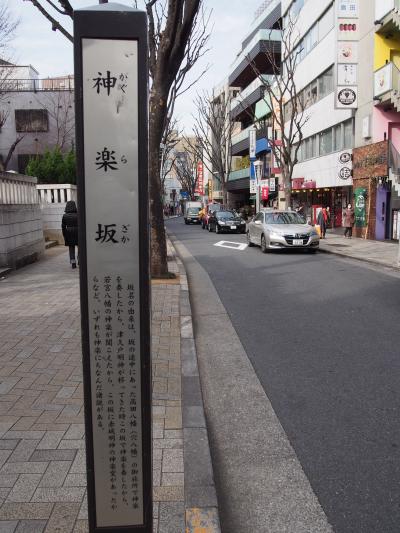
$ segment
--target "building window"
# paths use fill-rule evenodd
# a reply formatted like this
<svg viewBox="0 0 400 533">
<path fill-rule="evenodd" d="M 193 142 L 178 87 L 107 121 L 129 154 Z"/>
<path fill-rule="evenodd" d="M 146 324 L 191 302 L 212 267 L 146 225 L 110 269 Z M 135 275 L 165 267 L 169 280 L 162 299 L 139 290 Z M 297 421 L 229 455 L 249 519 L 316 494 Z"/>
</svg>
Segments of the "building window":
<svg viewBox="0 0 400 533">
<path fill-rule="evenodd" d="M 333 142 L 333 147 L 334 151 L 338 151 L 342 150 L 343 146 L 342 137 L 342 124 L 339 124 L 334 127 Z"/>
<path fill-rule="evenodd" d="M 16 132 L 48 132 L 48 113 L 46 109 L 15 109 L 15 114 Z"/>
<path fill-rule="evenodd" d="M 322 99 L 323 98 L 332 92 L 333 92 L 333 67 L 331 67 L 324 73 L 318 78 L 318 99 Z"/>
<path fill-rule="evenodd" d="M 328 154 L 332 152 L 333 150 L 332 137 L 333 139 L 332 132 L 332 128 L 328 128 L 330 129 L 324 131 L 324 132 L 320 133 L 319 152 L 320 156 L 323 156 Z"/>
<path fill-rule="evenodd" d="M 342 123 L 336 125 L 317 134 L 304 139 L 301 144 L 299 152 L 299 162 L 320 156 L 324 156 L 345 149 L 349 149 L 353 147 L 353 140 L 354 136 L 353 125 L 353 119 L 350 119 Z"/>
<path fill-rule="evenodd" d="M 354 120 L 350 119 L 344 122 L 344 126 L 343 147 L 345 149 L 349 149 L 353 147 L 353 121 Z"/>
</svg>

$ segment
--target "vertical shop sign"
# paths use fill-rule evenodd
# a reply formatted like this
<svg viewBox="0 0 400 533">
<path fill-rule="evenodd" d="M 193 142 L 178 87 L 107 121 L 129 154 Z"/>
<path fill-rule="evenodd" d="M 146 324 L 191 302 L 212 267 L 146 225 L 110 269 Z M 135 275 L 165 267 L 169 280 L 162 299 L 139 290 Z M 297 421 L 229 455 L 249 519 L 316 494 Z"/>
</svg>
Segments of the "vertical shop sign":
<svg viewBox="0 0 400 533">
<path fill-rule="evenodd" d="M 336 33 L 337 49 L 335 71 L 335 107 L 338 109 L 356 109 L 358 106 L 358 52 L 359 27 L 359 0 L 338 0 L 337 4 L 336 21 Z"/>
<path fill-rule="evenodd" d="M 203 164 L 200 160 L 197 164 L 197 176 L 195 193 L 200 195 L 203 196 L 204 194 L 204 169 Z"/>
<path fill-rule="evenodd" d="M 256 129 L 250 129 L 249 132 L 249 155 L 250 159 L 255 159 L 256 157 Z"/>
<path fill-rule="evenodd" d="M 213 197 L 213 180 L 211 177 L 208 181 L 208 197 L 209 201 L 212 201 Z"/>
<path fill-rule="evenodd" d="M 151 427 L 150 333 L 147 156 L 147 21 L 145 13 L 122 6 L 105 4 L 92 9 L 75 10 L 74 23 L 75 41 L 76 127 L 78 170 L 79 236 L 83 362 L 84 374 L 89 528 L 90 532 L 152 531 L 151 472 Z"/>
<path fill-rule="evenodd" d="M 366 201 L 367 189 L 360 187 L 355 189 L 354 194 L 355 202 L 354 200 L 355 210 L 355 227 L 366 227 L 367 223 L 366 214 Z"/>
</svg>

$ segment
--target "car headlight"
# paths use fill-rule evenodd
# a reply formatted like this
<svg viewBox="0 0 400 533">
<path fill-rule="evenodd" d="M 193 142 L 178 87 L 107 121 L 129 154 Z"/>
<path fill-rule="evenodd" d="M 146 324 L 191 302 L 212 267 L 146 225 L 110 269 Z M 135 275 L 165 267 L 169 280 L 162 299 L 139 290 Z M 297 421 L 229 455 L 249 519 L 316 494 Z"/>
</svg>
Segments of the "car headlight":
<svg viewBox="0 0 400 533">
<path fill-rule="evenodd" d="M 223 225 L 227 224 L 223 221 L 218 221 L 218 224 Z"/>
<path fill-rule="evenodd" d="M 270 235 L 270 239 L 277 239 L 281 238 L 281 235 L 277 233 L 271 232 Z"/>
</svg>

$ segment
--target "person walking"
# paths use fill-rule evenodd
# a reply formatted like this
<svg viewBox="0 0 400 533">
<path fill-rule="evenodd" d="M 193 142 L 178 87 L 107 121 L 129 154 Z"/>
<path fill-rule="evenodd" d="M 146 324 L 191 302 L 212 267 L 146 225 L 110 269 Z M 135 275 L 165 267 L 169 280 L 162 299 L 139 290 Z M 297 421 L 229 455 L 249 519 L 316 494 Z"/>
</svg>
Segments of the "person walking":
<svg viewBox="0 0 400 533">
<path fill-rule="evenodd" d="M 328 223 L 328 214 L 327 210 L 324 206 L 318 214 L 317 219 L 317 223 L 320 227 L 320 231 L 321 233 L 320 237 L 321 239 L 325 239 L 326 231 Z"/>
<path fill-rule="evenodd" d="M 75 247 L 78 246 L 78 216 L 77 209 L 75 201 L 68 201 L 65 208 L 65 212 L 62 219 L 62 231 L 65 243 L 65 246 L 69 246 L 69 252 L 70 262 L 72 269 L 75 269 L 77 265 L 75 253 Z"/>
<path fill-rule="evenodd" d="M 355 214 L 354 210 L 351 205 L 350 202 L 344 212 L 343 221 L 343 225 L 345 228 L 344 237 L 352 238 L 352 231 L 355 221 Z"/>
</svg>

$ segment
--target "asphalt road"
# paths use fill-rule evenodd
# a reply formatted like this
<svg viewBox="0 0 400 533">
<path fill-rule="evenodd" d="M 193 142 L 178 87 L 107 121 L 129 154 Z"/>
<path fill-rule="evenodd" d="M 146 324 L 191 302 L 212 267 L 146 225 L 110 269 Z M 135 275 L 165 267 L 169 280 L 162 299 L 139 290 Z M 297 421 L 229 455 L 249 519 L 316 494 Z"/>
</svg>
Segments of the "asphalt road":
<svg viewBox="0 0 400 533">
<path fill-rule="evenodd" d="M 182 219 L 171 219 L 166 226 L 186 247 L 208 273 L 228 313 L 248 356 L 331 525 L 337 533 L 383 533 L 400 532 L 400 279 L 397 274 L 390 274 L 327 254 L 284 253 L 278 252 L 263 255 L 257 247 L 238 250 L 214 246 L 221 240 L 245 244 L 245 235 L 218 235 L 208 233 L 197 226 L 185 226 Z"/>
</svg>

